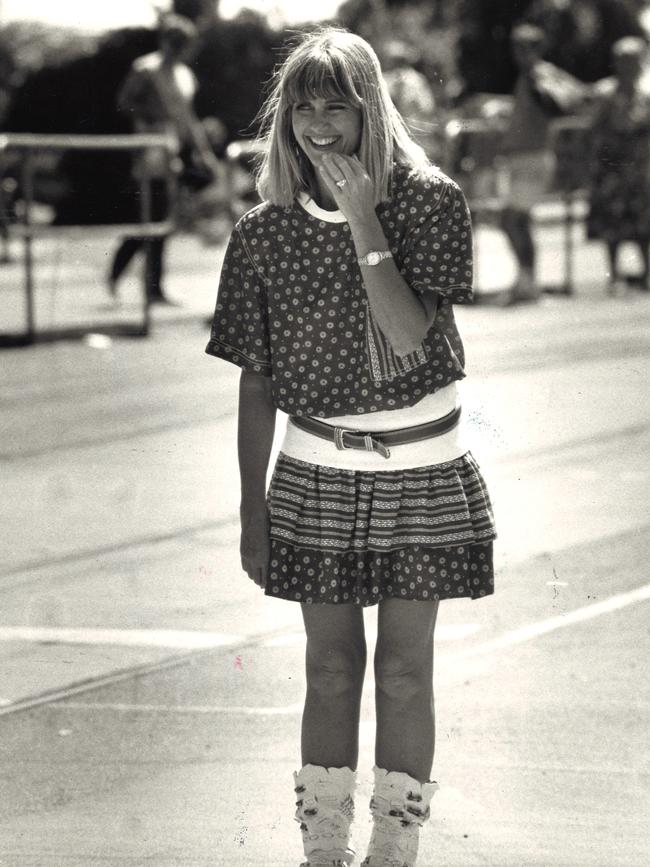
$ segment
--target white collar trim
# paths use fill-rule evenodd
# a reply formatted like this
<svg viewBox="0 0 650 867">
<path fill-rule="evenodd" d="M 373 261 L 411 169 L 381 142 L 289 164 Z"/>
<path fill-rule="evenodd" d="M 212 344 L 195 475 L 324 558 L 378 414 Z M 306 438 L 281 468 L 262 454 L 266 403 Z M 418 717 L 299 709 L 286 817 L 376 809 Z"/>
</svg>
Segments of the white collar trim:
<svg viewBox="0 0 650 867">
<path fill-rule="evenodd" d="M 337 223 L 343 223 L 348 221 L 345 215 L 339 210 L 332 211 L 321 208 L 305 191 L 298 194 L 298 202 L 309 214 L 317 218 L 326 222 Z"/>
</svg>

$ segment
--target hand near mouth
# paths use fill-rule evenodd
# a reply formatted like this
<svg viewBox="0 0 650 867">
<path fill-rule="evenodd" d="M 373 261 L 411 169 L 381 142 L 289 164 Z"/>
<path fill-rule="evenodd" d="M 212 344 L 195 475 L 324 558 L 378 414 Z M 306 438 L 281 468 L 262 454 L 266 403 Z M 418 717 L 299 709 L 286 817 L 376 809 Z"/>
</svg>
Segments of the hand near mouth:
<svg viewBox="0 0 650 867">
<path fill-rule="evenodd" d="M 374 186 L 358 157 L 334 153 L 328 153 L 323 156 L 319 169 L 321 176 L 338 207 L 347 219 L 350 224 L 367 221 L 375 216 Z"/>
</svg>

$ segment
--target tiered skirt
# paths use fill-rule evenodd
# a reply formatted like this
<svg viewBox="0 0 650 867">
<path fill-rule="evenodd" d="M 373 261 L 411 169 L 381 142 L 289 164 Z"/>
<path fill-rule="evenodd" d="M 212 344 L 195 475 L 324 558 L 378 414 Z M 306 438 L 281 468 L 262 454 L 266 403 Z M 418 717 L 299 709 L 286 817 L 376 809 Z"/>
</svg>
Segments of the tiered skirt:
<svg viewBox="0 0 650 867">
<path fill-rule="evenodd" d="M 345 470 L 308 463 L 280 453 L 272 477 L 268 497 L 271 526 L 271 567 L 265 590 L 269 596 L 307 603 L 350 603 L 369 606 L 391 597 L 412 600 L 435 600 L 460 597 L 481 598 L 494 592 L 492 545 L 495 533 L 491 502 L 478 465 L 469 452 L 454 461 L 406 470 L 380 471 Z"/>
</svg>

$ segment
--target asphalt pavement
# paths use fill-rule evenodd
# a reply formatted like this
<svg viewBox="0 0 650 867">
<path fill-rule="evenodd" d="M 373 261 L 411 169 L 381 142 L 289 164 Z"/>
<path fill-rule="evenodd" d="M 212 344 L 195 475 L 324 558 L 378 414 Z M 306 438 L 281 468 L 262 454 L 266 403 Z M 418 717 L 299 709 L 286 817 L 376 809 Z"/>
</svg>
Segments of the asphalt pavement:
<svg viewBox="0 0 650 867">
<path fill-rule="evenodd" d="M 116 865 L 258 865 L 296 867 L 300 862 L 299 830 L 293 819 L 292 771 L 297 769 L 304 645 L 297 606 L 265 598 L 239 570 L 235 441 L 237 370 L 203 354 L 222 250 L 182 237 L 171 242 L 169 294 L 180 306 L 155 311 L 151 335 L 146 340 L 105 335 L 106 321 L 138 314 L 137 279 L 126 282 L 119 305 L 108 304 L 102 278 L 111 238 L 93 232 L 82 243 L 43 241 L 39 259 L 38 320 L 43 327 L 88 323 L 86 338 L 1 351 L 2 464 L 0 607 L 0 866 L 17 867 Z M 637 867 L 650 863 L 648 832 L 648 575 L 650 295 L 633 290 L 623 298 L 606 297 L 603 250 L 578 236 L 574 296 L 547 295 L 539 304 L 505 308 L 489 303 L 457 311 L 468 354 L 468 377 L 462 387 L 468 433 L 493 495 L 499 529 L 496 594 L 479 602 L 459 600 L 442 604 L 436 642 L 437 745 L 434 775 L 441 785 L 421 845 L 421 867 L 551 867 Z M 355 836 L 361 856 L 370 831 L 367 805 L 373 756 L 372 671 L 369 667 L 362 714 L 360 778 Z M 514 270 L 502 238 L 495 230 L 480 230 L 480 286 L 496 298 Z M 551 228 L 540 230 L 545 281 L 556 284 L 562 277 L 561 235 Z M 3 322 L 20 320 L 20 268 L 5 270 Z M 376 612 L 368 610 L 365 623 L 372 646 Z"/>
</svg>

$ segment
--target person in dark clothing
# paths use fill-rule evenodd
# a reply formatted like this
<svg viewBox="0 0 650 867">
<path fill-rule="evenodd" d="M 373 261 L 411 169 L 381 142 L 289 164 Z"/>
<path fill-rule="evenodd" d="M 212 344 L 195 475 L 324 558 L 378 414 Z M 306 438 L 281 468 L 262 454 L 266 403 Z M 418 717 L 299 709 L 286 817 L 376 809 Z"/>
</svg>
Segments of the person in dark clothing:
<svg viewBox="0 0 650 867">
<path fill-rule="evenodd" d="M 517 260 L 518 276 L 511 292 L 512 302 L 536 300 L 541 293 L 535 274 L 536 250 L 531 228 L 531 208 L 549 191 L 554 171 L 554 160 L 549 141 L 550 124 L 554 117 L 571 110 L 587 97 L 587 88 L 570 74 L 543 59 L 545 36 L 541 28 L 528 24 L 521 24 L 514 29 L 511 36 L 513 56 L 519 71 L 514 90 L 514 108 L 503 140 L 503 151 L 507 164 L 508 189 L 501 224 Z"/>
<path fill-rule="evenodd" d="M 620 244 L 634 242 L 639 250 L 642 268 L 638 284 L 644 289 L 650 289 L 650 85 L 644 71 L 648 50 L 647 42 L 639 37 L 626 37 L 616 42 L 612 51 L 616 74 L 614 78 L 603 83 L 603 92 L 592 125 L 592 161 L 589 196 L 590 210 L 587 225 L 589 238 L 603 240 L 607 246 L 609 262 L 608 291 L 611 295 L 625 294 L 627 286 L 622 277 L 618 259 Z"/>
<path fill-rule="evenodd" d="M 118 95 L 118 108 L 131 116 L 134 131 L 141 133 L 165 133 L 177 141 L 177 161 L 181 167 L 179 182 L 197 186 L 201 177 L 206 184 L 220 176 L 220 166 L 212 150 L 205 130 L 195 114 L 192 105 L 197 87 L 195 76 L 184 59 L 196 35 L 196 30 L 192 22 L 178 15 L 170 15 L 163 18 L 160 28 L 160 50 L 136 59 Z M 145 283 L 147 296 L 150 302 L 169 303 L 163 291 L 164 254 L 166 235 L 147 240 L 143 237 L 128 237 L 123 239 L 113 256 L 108 277 L 109 294 L 116 298 L 120 278 L 138 251 L 145 247 Z M 168 157 L 159 149 L 150 149 L 139 154 L 134 160 L 133 175 L 138 182 L 145 180 L 149 185 L 151 196 L 151 220 L 160 221 L 169 216 L 170 205 L 166 175 Z"/>
</svg>

